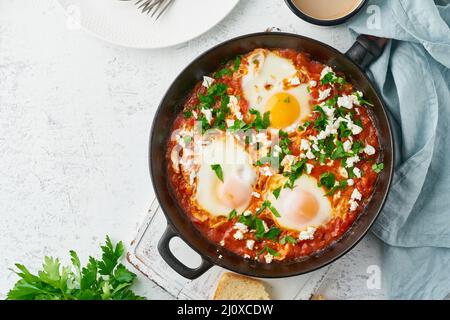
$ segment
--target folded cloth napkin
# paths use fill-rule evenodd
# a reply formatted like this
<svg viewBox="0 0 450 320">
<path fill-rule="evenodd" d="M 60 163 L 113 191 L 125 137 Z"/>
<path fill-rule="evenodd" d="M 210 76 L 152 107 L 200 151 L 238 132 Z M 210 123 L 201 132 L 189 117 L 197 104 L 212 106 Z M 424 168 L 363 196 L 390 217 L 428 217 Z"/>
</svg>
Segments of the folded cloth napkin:
<svg viewBox="0 0 450 320">
<path fill-rule="evenodd" d="M 385 288 L 389 299 L 444 299 L 450 292 L 450 70 L 450 1 L 416 0 L 372 0 L 366 11 L 350 23 L 350 30 L 357 34 L 367 34 L 394 39 L 381 57 L 370 69 L 371 76 L 377 85 L 386 102 L 394 132 L 396 155 L 395 172 L 392 187 L 385 206 L 372 231 L 386 243 L 382 270 Z"/>
</svg>

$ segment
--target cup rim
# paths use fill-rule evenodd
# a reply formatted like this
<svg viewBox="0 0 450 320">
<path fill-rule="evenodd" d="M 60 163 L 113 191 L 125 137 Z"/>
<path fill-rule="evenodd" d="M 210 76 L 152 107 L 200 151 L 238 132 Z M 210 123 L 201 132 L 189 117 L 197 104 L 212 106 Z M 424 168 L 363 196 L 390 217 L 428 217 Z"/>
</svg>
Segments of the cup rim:
<svg viewBox="0 0 450 320">
<path fill-rule="evenodd" d="M 285 2 L 292 12 L 300 18 L 305 21 L 316 25 L 323 26 L 334 26 L 339 25 L 344 23 L 353 17 L 361 11 L 365 6 L 368 2 L 368 0 L 362 0 L 360 4 L 352 11 L 346 15 L 337 19 L 329 20 L 318 19 L 310 16 L 301 11 L 293 2 L 293 0 L 285 0 Z"/>
</svg>

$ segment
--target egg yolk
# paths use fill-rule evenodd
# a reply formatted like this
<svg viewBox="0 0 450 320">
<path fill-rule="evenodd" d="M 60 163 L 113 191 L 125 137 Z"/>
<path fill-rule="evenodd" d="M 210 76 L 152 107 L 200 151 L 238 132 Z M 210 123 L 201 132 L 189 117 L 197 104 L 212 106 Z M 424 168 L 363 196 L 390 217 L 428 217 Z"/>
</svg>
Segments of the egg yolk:
<svg viewBox="0 0 450 320">
<path fill-rule="evenodd" d="M 268 101 L 266 105 L 266 110 L 270 112 L 271 127 L 278 129 L 286 128 L 295 123 L 300 115 L 300 105 L 296 98 L 292 95 L 288 93 L 277 93 L 271 97 Z"/>
<path fill-rule="evenodd" d="M 224 182 L 218 184 L 217 191 L 217 195 L 219 200 L 225 205 L 230 208 L 239 208 L 247 203 L 251 196 L 252 190 L 251 185 L 240 180 L 237 177 L 231 176 L 229 178 L 225 178 Z"/>
<path fill-rule="evenodd" d="M 286 218 L 290 219 L 292 222 L 300 224 L 308 223 L 310 221 L 315 218 L 318 213 L 319 209 L 319 204 L 315 196 L 311 193 L 305 190 L 296 190 L 298 191 L 289 193 L 285 202 L 285 206 Z"/>
</svg>

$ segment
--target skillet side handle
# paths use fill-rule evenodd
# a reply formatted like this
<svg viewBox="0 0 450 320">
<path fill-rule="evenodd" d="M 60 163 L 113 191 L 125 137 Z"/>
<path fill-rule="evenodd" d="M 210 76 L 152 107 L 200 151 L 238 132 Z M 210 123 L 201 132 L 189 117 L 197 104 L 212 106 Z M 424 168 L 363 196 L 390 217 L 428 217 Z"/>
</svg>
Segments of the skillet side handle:
<svg viewBox="0 0 450 320">
<path fill-rule="evenodd" d="M 362 70 L 366 69 L 375 61 L 381 56 L 389 40 L 385 38 L 381 38 L 373 36 L 365 35 L 360 35 L 350 49 L 346 52 L 346 56 L 360 66 Z"/>
<path fill-rule="evenodd" d="M 168 224 L 164 233 L 158 243 L 158 250 L 161 256 L 168 265 L 179 274 L 184 277 L 191 280 L 198 278 L 213 266 L 212 264 L 202 258 L 202 261 L 199 267 L 195 268 L 190 268 L 185 265 L 178 259 L 174 255 L 170 249 L 169 244 L 171 239 L 178 236 L 178 235 L 169 224 Z"/>
</svg>

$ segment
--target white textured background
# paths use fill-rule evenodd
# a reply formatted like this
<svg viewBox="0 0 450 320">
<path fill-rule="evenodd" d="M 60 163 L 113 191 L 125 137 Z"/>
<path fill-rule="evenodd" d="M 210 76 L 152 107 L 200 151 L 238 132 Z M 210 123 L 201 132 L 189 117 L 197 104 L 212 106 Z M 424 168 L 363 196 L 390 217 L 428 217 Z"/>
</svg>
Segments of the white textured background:
<svg viewBox="0 0 450 320">
<path fill-rule="evenodd" d="M 107 233 L 115 240 L 131 241 L 152 200 L 152 192 L 147 165 L 147 150 L 149 130 L 153 113 L 166 88 L 185 65 L 204 50 L 222 41 L 245 33 L 261 31 L 271 26 L 313 37 L 333 45 L 344 52 L 352 41 L 345 27 L 329 29 L 312 26 L 301 21 L 289 11 L 282 0 L 242 0 L 229 17 L 202 37 L 177 47 L 160 50 L 137 50 L 118 47 L 101 41 L 83 31 L 68 29 L 65 14 L 56 2 L 51 0 L 0 0 L 0 299 L 18 278 L 8 269 L 18 262 L 25 264 L 35 271 L 45 255 L 60 256 L 66 263 L 69 249 L 77 250 L 84 262 L 88 255 L 97 255 L 99 246 Z M 383 291 L 366 289 L 367 266 L 379 263 L 381 254 L 379 242 L 370 235 L 353 251 L 338 262 L 321 290 L 329 298 L 380 298 Z M 161 289 L 140 276 L 137 291 L 150 298 L 162 298 L 167 297 Z"/>
</svg>

